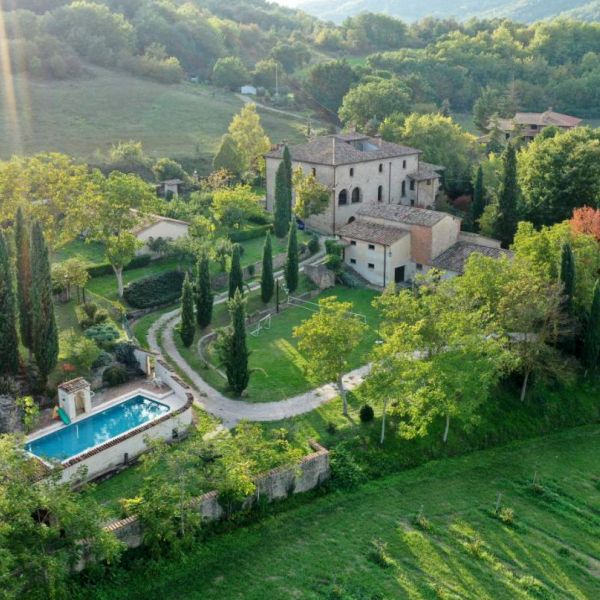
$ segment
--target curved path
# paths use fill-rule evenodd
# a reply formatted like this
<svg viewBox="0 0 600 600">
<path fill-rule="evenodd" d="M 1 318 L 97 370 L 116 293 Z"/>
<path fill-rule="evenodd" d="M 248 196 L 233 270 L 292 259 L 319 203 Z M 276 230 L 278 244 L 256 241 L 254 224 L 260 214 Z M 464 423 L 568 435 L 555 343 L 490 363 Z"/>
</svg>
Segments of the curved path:
<svg viewBox="0 0 600 600">
<path fill-rule="evenodd" d="M 327 384 L 302 394 L 276 402 L 257 403 L 240 400 L 233 400 L 225 396 L 202 379 L 198 372 L 191 367 L 180 354 L 174 342 L 173 331 L 180 318 L 180 309 L 176 309 L 161 316 L 149 329 L 147 338 L 150 349 L 154 352 L 167 355 L 189 379 L 197 392 L 196 402 L 209 413 L 221 419 L 225 427 L 232 427 L 243 419 L 251 421 L 276 421 L 309 412 L 330 401 L 338 395 L 337 388 L 332 384 Z M 351 390 L 361 383 L 370 369 L 367 364 L 349 373 L 343 378 L 346 389 Z M 215 305 L 227 301 L 227 294 L 223 294 L 215 298 Z M 162 349 L 158 342 L 158 333 L 162 329 Z M 323 258 L 315 254 L 311 261 L 317 262 Z M 254 284 L 250 289 L 257 289 L 258 284 Z"/>
</svg>

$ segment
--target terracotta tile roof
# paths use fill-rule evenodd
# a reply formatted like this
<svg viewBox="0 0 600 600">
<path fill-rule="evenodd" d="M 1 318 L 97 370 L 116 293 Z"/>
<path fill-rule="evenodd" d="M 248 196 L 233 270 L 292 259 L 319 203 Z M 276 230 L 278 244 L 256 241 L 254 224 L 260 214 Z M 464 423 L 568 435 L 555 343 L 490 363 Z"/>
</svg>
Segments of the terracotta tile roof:
<svg viewBox="0 0 600 600">
<path fill-rule="evenodd" d="M 132 233 L 137 234 L 160 222 L 167 222 L 189 226 L 189 223 L 185 221 L 154 214 L 142 215 L 139 222 L 132 230 Z M 138 212 L 134 210 L 133 212 Z"/>
<path fill-rule="evenodd" d="M 420 150 L 384 141 L 382 139 L 356 134 L 337 134 L 317 137 L 306 143 L 289 147 L 292 160 L 317 164 L 330 165 L 352 164 L 409 155 L 420 154 Z M 265 156 L 271 158 L 283 158 L 283 146 L 267 153 Z"/>
<path fill-rule="evenodd" d="M 497 259 L 503 256 L 512 257 L 512 252 L 500 248 L 484 246 L 467 242 L 457 242 L 452 246 L 433 260 L 430 266 L 444 270 L 462 274 L 464 271 L 465 263 L 472 254 L 478 253 L 491 258 Z"/>
<path fill-rule="evenodd" d="M 399 205 L 376 205 L 366 206 L 360 209 L 357 213 L 358 216 L 380 219 L 409 225 L 417 225 L 429 227 L 433 226 L 445 218 L 456 218 L 447 213 L 409 206 Z"/>
<path fill-rule="evenodd" d="M 80 377 L 70 380 L 58 385 L 58 389 L 61 389 L 68 393 L 72 393 L 80 390 L 89 388 L 90 386 L 89 382 L 82 377 Z"/>
<path fill-rule="evenodd" d="M 500 129 L 507 131 L 512 130 L 515 122 L 519 125 L 523 126 L 536 125 L 539 127 L 545 127 L 554 125 L 560 127 L 577 127 L 583 120 L 569 115 L 563 114 L 549 110 L 542 113 L 537 113 L 517 112 L 514 118 L 510 119 L 498 119 L 498 125 Z"/>
<path fill-rule="evenodd" d="M 341 237 L 359 240 L 387 246 L 391 245 L 400 239 L 410 234 L 408 230 L 402 229 L 397 227 L 380 225 L 359 219 L 343 226 L 337 232 Z"/>
</svg>

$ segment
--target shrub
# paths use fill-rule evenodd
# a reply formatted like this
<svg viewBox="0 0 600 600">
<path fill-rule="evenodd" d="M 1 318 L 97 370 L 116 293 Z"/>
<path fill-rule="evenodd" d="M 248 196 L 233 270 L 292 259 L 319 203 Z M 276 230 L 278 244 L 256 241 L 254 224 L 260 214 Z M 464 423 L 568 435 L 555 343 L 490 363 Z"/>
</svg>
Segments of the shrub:
<svg viewBox="0 0 600 600">
<path fill-rule="evenodd" d="M 351 489 L 358 486 L 366 480 L 366 476 L 354 457 L 351 451 L 340 445 L 331 454 L 332 484 L 336 487 L 342 489 Z"/>
<path fill-rule="evenodd" d="M 119 338 L 119 333 L 114 326 L 104 323 L 106 324 L 101 324 L 90 327 L 84 332 L 84 335 L 98 344 L 102 348 L 106 348 L 111 346 L 113 342 Z"/>
<path fill-rule="evenodd" d="M 424 531 L 431 531 L 431 524 L 429 520 L 420 512 L 414 517 L 414 526 Z"/>
<path fill-rule="evenodd" d="M 75 309 L 78 315 L 80 327 L 84 330 L 107 321 L 109 317 L 108 311 L 102 308 L 98 308 L 96 304 L 90 302 L 82 305 L 81 308 Z"/>
<path fill-rule="evenodd" d="M 515 513 L 513 509 L 509 507 L 502 507 L 496 514 L 497 518 L 506 525 L 513 525 L 515 518 Z"/>
<path fill-rule="evenodd" d="M 111 354 L 105 351 L 101 351 L 97 357 L 92 364 L 92 369 L 96 369 L 110 365 L 113 361 L 113 358 Z"/>
<path fill-rule="evenodd" d="M 336 254 L 329 254 L 326 258 L 325 263 L 326 267 L 336 273 L 340 273 L 342 266 L 342 260 L 340 256 Z"/>
<path fill-rule="evenodd" d="M 335 240 L 329 239 L 325 241 L 325 247 L 327 255 L 335 255 L 341 258 L 343 247 Z"/>
<path fill-rule="evenodd" d="M 330 421 L 329 421 L 326 426 L 326 430 L 328 434 L 335 435 L 337 432 L 337 426 L 334 422 Z"/>
<path fill-rule="evenodd" d="M 247 272 L 249 277 L 253 277 L 255 274 L 255 266 L 254 264 L 250 264 L 247 268 Z"/>
<path fill-rule="evenodd" d="M 133 307 L 138 308 L 146 308 L 174 302 L 180 297 L 184 278 L 184 273 L 177 271 L 170 271 L 148 276 L 135 281 L 126 286 L 124 293 L 125 300 Z"/>
<path fill-rule="evenodd" d="M 126 368 L 122 365 L 116 365 L 108 367 L 104 372 L 103 375 L 103 382 L 110 387 L 123 384 L 128 381 L 128 373 Z"/>
<path fill-rule="evenodd" d="M 114 273 L 112 266 L 107 263 L 96 265 L 86 268 L 91 278 L 100 277 L 100 276 L 109 275 Z M 131 262 L 124 267 L 124 270 L 131 270 L 147 266 L 152 261 L 152 256 L 148 254 L 142 254 L 133 258 Z"/>
<path fill-rule="evenodd" d="M 374 410 L 370 405 L 366 404 L 361 407 L 359 415 L 361 422 L 365 423 L 370 422 L 374 419 Z"/>
<path fill-rule="evenodd" d="M 121 342 L 116 344 L 114 349 L 115 355 L 116 360 L 124 365 L 128 367 L 133 367 L 137 368 L 139 364 L 134 354 L 135 346 L 132 342 Z"/>
<path fill-rule="evenodd" d="M 387 568 L 394 565 L 394 560 L 390 555 L 387 548 L 387 543 L 379 539 L 372 539 L 370 546 L 370 557 L 373 562 L 383 568 Z"/>
<path fill-rule="evenodd" d="M 350 271 L 343 271 L 339 273 L 338 277 L 342 285 L 352 289 L 356 288 L 363 287 L 363 283 Z"/>
<path fill-rule="evenodd" d="M 317 235 L 313 234 L 311 238 L 308 243 L 308 248 L 312 255 L 319 251 L 320 247 L 319 239 Z"/>
<path fill-rule="evenodd" d="M 229 239 L 233 242 L 241 242 L 253 239 L 265 237 L 267 231 L 272 231 L 272 224 L 264 224 L 253 227 L 247 227 L 243 229 L 231 231 L 228 234 Z"/>
</svg>

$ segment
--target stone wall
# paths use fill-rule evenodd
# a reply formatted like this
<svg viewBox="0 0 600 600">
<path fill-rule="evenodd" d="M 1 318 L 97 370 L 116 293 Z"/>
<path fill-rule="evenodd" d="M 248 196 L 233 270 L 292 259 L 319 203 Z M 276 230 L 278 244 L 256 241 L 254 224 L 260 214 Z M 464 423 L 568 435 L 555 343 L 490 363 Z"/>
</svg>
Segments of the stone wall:
<svg viewBox="0 0 600 600">
<path fill-rule="evenodd" d="M 270 502 L 286 498 L 294 494 L 306 492 L 321 485 L 330 478 L 329 451 L 314 441 L 310 441 L 311 446 L 315 451 L 311 454 L 306 456 L 294 467 L 276 469 L 258 476 L 255 481 L 257 487 L 256 492 L 243 503 L 243 508 L 248 509 L 255 505 L 260 499 Z M 110 531 L 129 548 L 139 547 L 143 542 L 143 530 L 136 517 L 129 517 L 123 520 L 115 521 L 105 528 Z M 221 519 L 225 512 L 219 501 L 218 491 L 211 491 L 198 498 L 197 505 L 203 520 L 209 522 Z"/>
</svg>

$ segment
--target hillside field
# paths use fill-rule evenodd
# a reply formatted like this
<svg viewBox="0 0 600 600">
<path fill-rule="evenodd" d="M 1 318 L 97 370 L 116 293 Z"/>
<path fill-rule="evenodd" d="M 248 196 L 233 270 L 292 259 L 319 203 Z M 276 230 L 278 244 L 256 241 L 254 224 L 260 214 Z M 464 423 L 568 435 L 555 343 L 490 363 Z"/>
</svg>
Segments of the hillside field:
<svg viewBox="0 0 600 600">
<path fill-rule="evenodd" d="M 90 77 L 66 81 L 40 81 L 17 75 L 14 79 L 16 110 L 11 110 L 7 82 L 0 79 L 0 138 L 6 142 L 0 145 L 0 159 L 5 159 L 14 154 L 29 154 L 42 151 L 61 151 L 91 162 L 96 160 L 98 151 L 105 153 L 115 142 L 131 139 L 142 142 L 146 152 L 153 157 L 167 156 L 188 162 L 198 159 L 207 165 L 215 152 L 221 137 L 226 131 L 232 116 L 242 108 L 243 104 L 235 95 L 207 85 L 187 83 L 167 85 L 108 70 L 92 68 Z M 302 120 L 264 110 L 259 110 L 263 126 L 273 142 L 284 140 L 302 141 L 305 124 Z"/>
<path fill-rule="evenodd" d="M 595 425 L 452 459 L 440 460 L 366 485 L 351 493 L 320 496 L 248 527 L 209 539 L 189 555 L 150 563 L 144 561 L 95 590 L 84 588 L 78 597 L 104 599 L 160 597 L 164 600 L 174 599 L 287 600 L 294 597 L 309 600 L 475 599 L 479 600 L 550 599 L 586 599 L 600 597 L 600 473 L 597 466 L 600 449 L 600 427 Z M 502 493 L 500 505 L 514 510 L 514 523 L 505 525 L 494 514 L 498 493 Z M 418 527 L 414 517 L 421 511 L 426 520 Z"/>
</svg>

